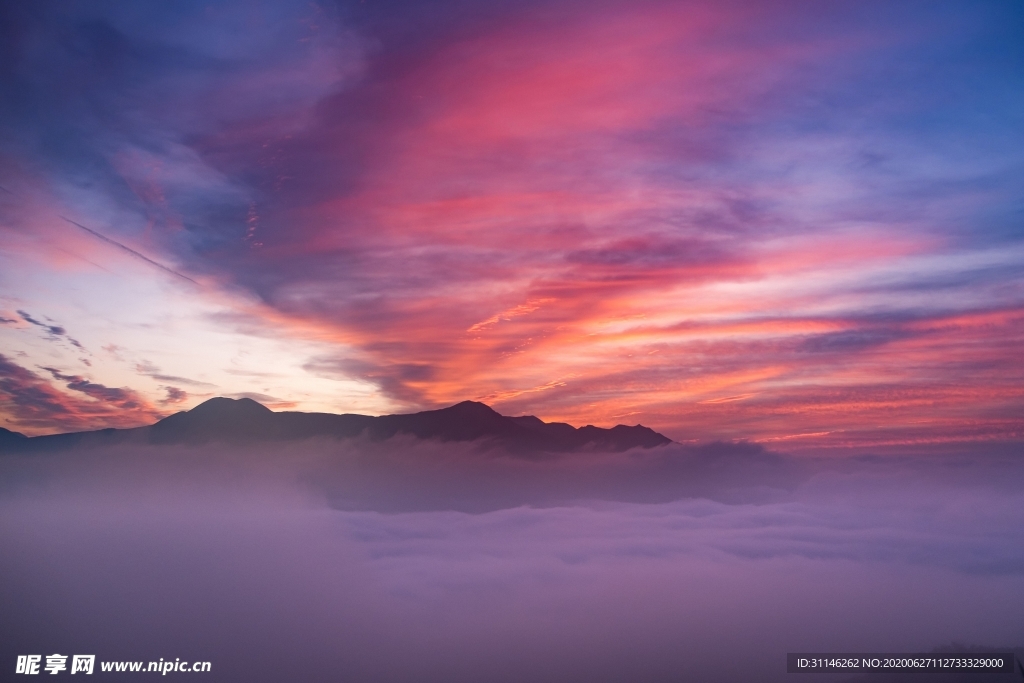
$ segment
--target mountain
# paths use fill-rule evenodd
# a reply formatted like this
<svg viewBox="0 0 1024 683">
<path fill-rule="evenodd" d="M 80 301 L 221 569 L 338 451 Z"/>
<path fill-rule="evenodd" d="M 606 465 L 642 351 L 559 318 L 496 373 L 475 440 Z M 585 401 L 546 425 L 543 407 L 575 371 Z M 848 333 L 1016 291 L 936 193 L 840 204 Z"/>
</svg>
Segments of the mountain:
<svg viewBox="0 0 1024 683">
<path fill-rule="evenodd" d="M 23 434 L 2 428 L 0 428 L 0 453 L 9 448 L 15 448 L 27 442 L 28 438 Z"/>
<path fill-rule="evenodd" d="M 253 400 L 217 397 L 209 400 L 188 411 L 176 413 L 149 426 L 130 429 L 111 429 L 27 438 L 14 432 L 0 432 L 0 452 L 24 452 L 58 450 L 83 446 L 100 446 L 124 443 L 155 444 L 248 443 L 272 441 L 293 441 L 317 437 L 342 439 L 362 436 L 378 442 L 402 434 L 419 438 L 446 441 L 490 440 L 512 449 L 557 452 L 585 450 L 622 451 L 634 448 L 650 448 L 672 443 L 670 439 L 646 427 L 618 425 L 610 429 L 587 426 L 579 428 L 563 423 L 546 423 L 533 416 L 511 417 L 501 415 L 483 403 L 466 401 L 444 409 L 378 417 L 350 414 L 275 412 Z"/>
</svg>

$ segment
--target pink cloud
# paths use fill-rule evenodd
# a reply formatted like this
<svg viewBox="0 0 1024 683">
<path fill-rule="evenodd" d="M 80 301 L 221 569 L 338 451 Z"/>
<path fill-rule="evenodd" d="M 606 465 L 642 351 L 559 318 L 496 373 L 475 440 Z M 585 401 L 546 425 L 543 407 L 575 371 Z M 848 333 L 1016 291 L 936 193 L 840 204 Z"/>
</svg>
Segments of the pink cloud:
<svg viewBox="0 0 1024 683">
<path fill-rule="evenodd" d="M 67 431 L 83 431 L 108 427 L 128 428 L 152 423 L 165 415 L 152 406 L 149 401 L 131 389 L 107 387 L 76 376 L 66 375 L 54 369 L 46 369 L 56 379 L 67 383 L 66 387 L 72 391 L 83 394 L 89 398 L 83 398 L 60 391 L 44 378 L 0 354 L 0 415 L 12 426 L 31 435 Z"/>
</svg>

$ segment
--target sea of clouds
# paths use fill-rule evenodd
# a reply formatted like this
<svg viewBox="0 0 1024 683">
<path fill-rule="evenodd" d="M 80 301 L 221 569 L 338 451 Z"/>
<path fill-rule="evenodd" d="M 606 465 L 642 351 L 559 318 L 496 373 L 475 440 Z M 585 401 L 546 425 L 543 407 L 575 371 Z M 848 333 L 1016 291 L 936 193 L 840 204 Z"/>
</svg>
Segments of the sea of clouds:
<svg viewBox="0 0 1024 683">
<path fill-rule="evenodd" d="M 670 447 L 618 454 L 512 455 L 488 444 L 450 444 L 394 439 L 387 442 L 319 442 L 253 447 L 142 447 L 0 457 L 0 666 L 12 670 L 17 654 L 96 654 L 98 660 L 203 660 L 212 662 L 211 681 L 786 681 L 785 653 L 800 651 L 927 651 L 944 646 L 1012 649 L 1024 643 L 1024 461 L 1011 449 L 796 458 L 745 444 Z M 1009 674 L 984 678 L 949 677 L 943 680 L 1018 680 Z M 849 680 L 849 676 L 811 676 L 807 680 Z"/>
</svg>

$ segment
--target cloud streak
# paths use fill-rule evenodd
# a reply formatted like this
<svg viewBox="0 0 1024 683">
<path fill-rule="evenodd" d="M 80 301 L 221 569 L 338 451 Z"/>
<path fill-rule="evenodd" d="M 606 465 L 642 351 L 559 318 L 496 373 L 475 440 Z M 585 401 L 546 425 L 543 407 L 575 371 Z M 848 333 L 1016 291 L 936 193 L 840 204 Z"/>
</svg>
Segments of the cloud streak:
<svg viewBox="0 0 1024 683">
<path fill-rule="evenodd" d="M 61 216 L 60 218 L 70 224 L 82 230 L 106 243 L 111 245 L 129 254 L 134 257 L 159 269 L 166 273 L 189 282 L 195 285 L 199 285 L 196 281 L 174 270 L 155 261 L 135 250 L 128 247 L 123 244 L 77 222 Z"/>
<path fill-rule="evenodd" d="M 45 368 L 55 379 L 66 382 L 66 388 L 85 395 L 86 399 L 60 391 L 44 378 L 0 354 L 0 404 L 10 424 L 29 434 L 49 431 L 54 424 L 64 425 L 71 431 L 84 431 L 111 426 L 127 428 L 151 423 L 164 415 L 146 400 L 129 389 L 107 387 L 76 376 L 66 375 L 52 368 Z"/>
<path fill-rule="evenodd" d="M 39 321 L 30 316 L 30 314 L 21 310 L 17 310 L 18 314 L 24 321 L 36 326 L 41 327 L 46 330 L 50 339 L 57 339 L 62 336 L 73 346 L 84 352 L 84 347 L 76 340 L 67 335 L 66 329 L 58 325 L 50 325 Z M 5 322 L 14 322 L 10 321 L 5 320 Z"/>
</svg>

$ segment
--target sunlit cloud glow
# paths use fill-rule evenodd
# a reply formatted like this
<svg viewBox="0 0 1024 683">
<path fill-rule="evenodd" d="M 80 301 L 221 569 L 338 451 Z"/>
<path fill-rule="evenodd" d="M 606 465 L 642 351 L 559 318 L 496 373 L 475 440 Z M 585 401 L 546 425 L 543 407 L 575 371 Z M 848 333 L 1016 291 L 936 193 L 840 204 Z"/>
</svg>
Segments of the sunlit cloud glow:
<svg viewBox="0 0 1024 683">
<path fill-rule="evenodd" d="M 502 412 L 582 424 L 644 423 L 680 441 L 747 439 L 805 447 L 1019 439 L 1024 380 L 1018 357 L 1024 328 L 1021 102 L 1017 7 L 1004 3 L 836 7 L 805 3 L 523 3 L 320 5 L 270 0 L 204 9 L 189 4 L 147 9 L 115 3 L 64 10 L 46 3 L 11 10 L 11 74 L 0 154 L 0 334 L 13 383 L 40 390 L 72 411 L 26 414 L 9 398 L 0 409 L 3 425 L 31 433 L 141 423 L 216 395 L 259 397 L 279 409 L 380 413 L 438 407 L 467 399 L 486 400 Z M 133 407 L 116 419 L 99 407 L 106 392 L 131 392 Z"/>
</svg>

